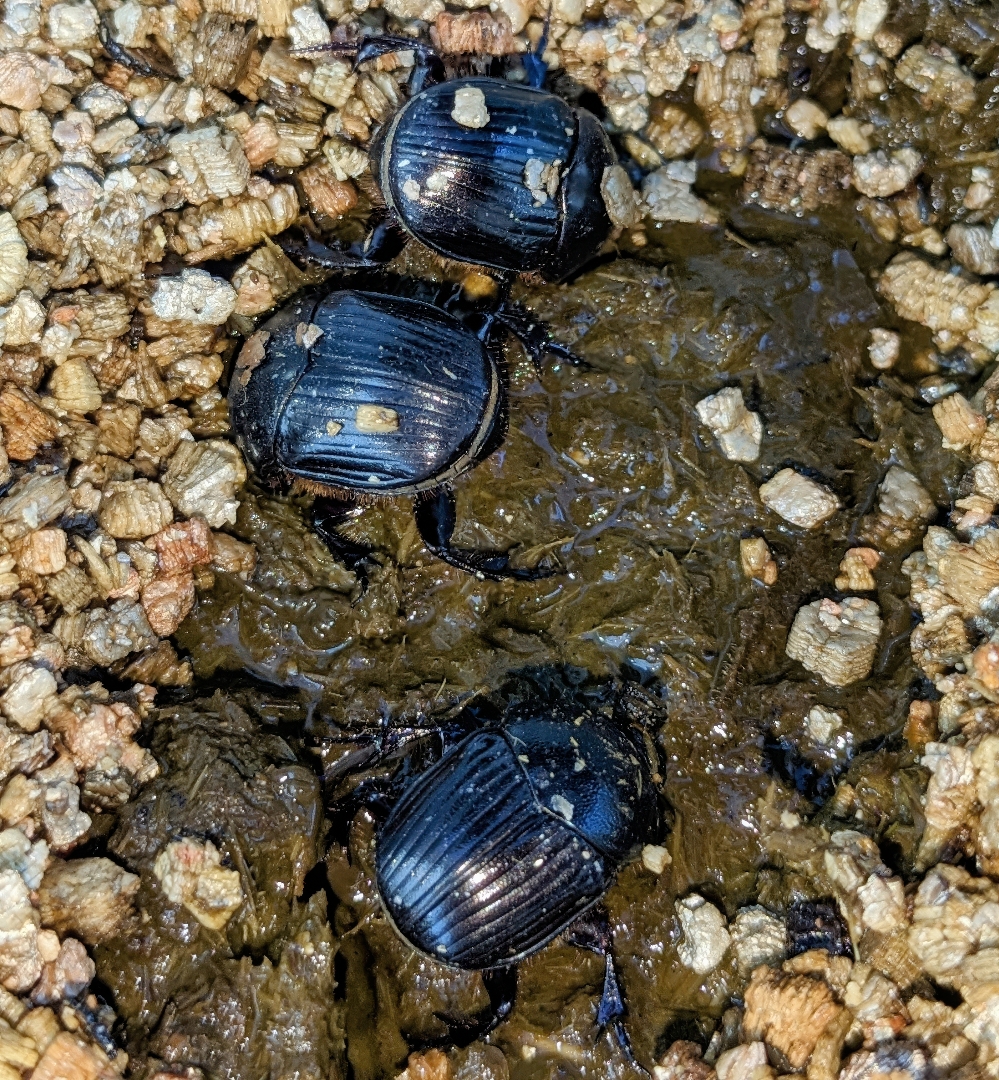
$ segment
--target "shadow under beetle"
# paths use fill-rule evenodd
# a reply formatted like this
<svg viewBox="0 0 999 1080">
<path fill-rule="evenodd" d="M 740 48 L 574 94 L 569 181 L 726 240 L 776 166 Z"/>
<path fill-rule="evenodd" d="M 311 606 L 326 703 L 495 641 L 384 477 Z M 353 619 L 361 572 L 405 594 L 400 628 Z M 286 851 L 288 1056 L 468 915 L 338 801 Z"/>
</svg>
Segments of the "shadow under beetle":
<svg viewBox="0 0 999 1080">
<path fill-rule="evenodd" d="M 516 965 L 561 934 L 567 943 L 592 951 L 605 958 L 604 982 L 596 1016 L 598 1028 L 612 1030 L 623 1050 L 636 1065 L 622 1018 L 626 1012 L 614 965 L 609 920 L 601 902 L 619 870 L 643 844 L 656 837 L 661 824 L 658 765 L 646 724 L 660 706 L 636 687 L 606 684 L 580 692 L 554 678 L 546 694 L 541 684 L 486 722 L 466 709 L 464 731 L 428 770 L 393 782 L 397 795 L 375 837 L 375 878 L 382 907 L 402 940 L 445 966 L 482 971 L 490 1000 L 489 1014 L 478 1025 L 465 1025 L 463 1044 L 483 1036 L 511 1013 L 516 991 Z"/>
<path fill-rule="evenodd" d="M 499 340 L 504 328 L 516 334 L 539 367 L 545 351 L 579 362 L 567 348 L 549 339 L 546 328 L 517 305 L 503 304 L 492 312 L 467 312 L 472 328 L 443 306 L 388 293 L 346 289 L 304 292 L 260 327 L 244 344 L 231 379 L 228 398 L 231 420 L 239 445 L 263 481 L 274 484 L 293 481 L 319 494 L 312 509 L 312 525 L 332 550 L 353 565 L 369 553 L 339 534 L 338 527 L 379 496 L 416 495 L 415 516 L 420 536 L 433 555 L 458 568 L 487 578 L 532 580 L 552 574 L 557 568 L 544 562 L 533 568 L 511 567 L 509 553 L 470 550 L 450 543 L 457 518 L 450 483 L 494 452 L 505 439 L 508 423 L 507 375 Z"/>
<path fill-rule="evenodd" d="M 537 51 L 524 56 L 529 86 L 494 77 L 446 78 L 441 58 L 431 47 L 412 38 L 383 35 L 352 44 L 338 42 L 300 50 L 299 56 L 326 51 L 355 55 L 355 66 L 390 52 L 412 49 L 417 57 L 409 100 L 380 128 L 371 145 L 372 172 L 386 206 L 385 229 L 373 231 L 362 249 L 340 252 L 336 267 L 368 265 L 393 257 L 399 250 L 398 233 L 412 237 L 445 258 L 515 274 L 536 274 L 549 281 L 563 281 L 595 256 L 614 228 L 604 194 L 618 159 L 598 118 L 541 88 L 547 67 L 540 59 L 547 39 L 547 25 Z"/>
</svg>

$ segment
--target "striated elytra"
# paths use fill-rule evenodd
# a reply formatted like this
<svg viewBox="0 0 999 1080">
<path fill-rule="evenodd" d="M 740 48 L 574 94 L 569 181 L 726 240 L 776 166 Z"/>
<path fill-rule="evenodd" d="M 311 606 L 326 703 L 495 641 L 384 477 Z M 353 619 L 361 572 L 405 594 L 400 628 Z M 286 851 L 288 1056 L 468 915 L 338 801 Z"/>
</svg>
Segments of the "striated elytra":
<svg viewBox="0 0 999 1080">
<path fill-rule="evenodd" d="M 449 484 L 494 452 L 506 438 L 509 390 L 499 342 L 506 329 L 518 335 L 538 365 L 545 351 L 575 359 L 567 348 L 549 340 L 545 327 L 516 305 L 503 303 L 491 313 L 470 312 L 474 330 L 442 307 L 404 296 L 357 290 L 307 292 L 287 305 L 248 339 L 238 357 L 229 388 L 230 418 L 240 447 L 261 479 L 274 485 L 296 482 L 317 493 L 311 523 L 329 546 L 349 561 L 362 562 L 368 552 L 341 536 L 337 527 L 375 497 L 415 495 L 415 518 L 425 546 L 440 559 L 482 577 L 532 580 L 552 573 L 548 563 L 529 568 L 511 566 L 509 554 L 454 547 L 455 505 Z"/>
<path fill-rule="evenodd" d="M 395 51 L 411 51 L 416 57 L 408 101 L 379 129 L 371 145 L 371 167 L 384 205 L 377 224 L 363 245 L 329 254 L 327 265 L 343 269 L 377 264 L 393 257 L 406 238 L 414 238 L 446 259 L 490 268 L 504 275 L 528 274 L 559 282 L 582 268 L 595 256 L 614 228 L 605 197 L 620 166 L 607 133 L 594 115 L 541 88 L 547 68 L 542 59 L 547 40 L 547 25 L 535 51 L 522 57 L 528 85 L 490 76 L 447 77 L 442 57 L 431 46 L 412 38 L 380 34 L 352 44 L 335 42 L 300 50 L 305 55 L 328 51 L 355 56 L 355 66 Z"/>
<path fill-rule="evenodd" d="M 647 835 L 658 811 L 649 751 L 640 730 L 603 713 L 586 711 L 569 721 L 529 712 L 495 729 L 485 729 L 467 737 L 405 791 L 376 837 L 376 879 L 384 907 L 401 936 L 416 948 L 445 963 L 476 971 L 511 965 L 541 948 L 600 902 L 618 870 Z"/>
<path fill-rule="evenodd" d="M 616 164 L 616 156 L 599 121 L 584 109 L 573 107 L 549 92 L 495 78 L 457 78 L 430 87 L 413 96 L 385 127 L 374 149 L 373 169 L 390 212 L 410 235 L 445 257 L 515 273 L 534 272 L 551 281 L 563 280 L 592 258 L 613 229 L 600 189 L 605 171 Z M 460 122 L 462 94 L 480 102 L 481 128 Z"/>
<path fill-rule="evenodd" d="M 266 358 L 256 367 L 239 360 L 230 389 L 230 411 L 241 447 L 262 479 L 290 477 L 324 489 L 332 488 L 372 495 L 413 494 L 437 486 L 472 466 L 498 419 L 501 390 L 499 370 L 485 343 L 444 310 L 416 300 L 361 291 L 341 290 L 302 296 L 263 325 L 256 340 Z M 308 343 L 310 325 L 322 334 Z"/>
</svg>

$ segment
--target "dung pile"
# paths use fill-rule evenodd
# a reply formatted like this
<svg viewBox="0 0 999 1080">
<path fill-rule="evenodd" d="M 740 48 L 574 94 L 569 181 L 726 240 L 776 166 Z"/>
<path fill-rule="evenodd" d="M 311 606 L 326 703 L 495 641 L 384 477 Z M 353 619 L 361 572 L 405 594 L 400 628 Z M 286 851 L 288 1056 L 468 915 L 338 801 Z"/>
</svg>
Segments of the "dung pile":
<svg viewBox="0 0 999 1080">
<path fill-rule="evenodd" d="M 999 388 L 990 368 L 999 349 L 999 109 L 999 22 L 989 9 L 883 0 L 554 0 L 546 55 L 555 88 L 602 111 L 628 171 L 605 196 L 617 229 L 606 261 L 568 286 L 515 289 L 592 366 L 538 378 L 512 349 L 512 431 L 503 450 L 458 486 L 461 529 L 479 545 L 559 555 L 567 574 L 531 585 L 478 582 L 429 559 L 402 504 L 368 508 L 356 529 L 377 551 L 365 586 L 304 528 L 300 504 L 257 489 L 230 438 L 224 396 L 226 364 L 240 339 L 306 278 L 270 239 L 304 216 L 346 241 L 362 237 L 372 205 L 369 138 L 404 99 L 415 57 L 404 49 L 358 68 L 331 53 L 298 51 L 380 30 L 429 38 L 467 71 L 536 46 L 549 8 L 544 0 L 100 1 L 4 0 L 0 39 L 0 1078 L 116 1077 L 132 1062 L 136 1076 L 338 1075 L 348 1060 L 356 1079 L 575 1076 L 629 1066 L 592 1027 L 598 964 L 556 944 L 524 965 L 518 1008 L 486 1045 L 406 1057 L 483 1005 L 482 983 L 407 954 L 378 912 L 367 867 L 373 824 L 363 813 L 328 853 L 331 913 L 313 869 L 322 857 L 322 811 L 304 742 L 451 711 L 527 665 L 576 664 L 600 675 L 626 670 L 661 687 L 671 716 L 658 735 L 675 822 L 609 895 L 637 1053 L 658 1077 L 984 1077 L 998 1072 L 999 746 Z M 237 670 L 296 690 L 305 703 L 286 742 L 223 701 L 156 711 L 156 696 Z M 446 271 L 411 247 L 395 269 L 440 280 Z M 93 992 L 95 959 L 122 1024 Z"/>
</svg>

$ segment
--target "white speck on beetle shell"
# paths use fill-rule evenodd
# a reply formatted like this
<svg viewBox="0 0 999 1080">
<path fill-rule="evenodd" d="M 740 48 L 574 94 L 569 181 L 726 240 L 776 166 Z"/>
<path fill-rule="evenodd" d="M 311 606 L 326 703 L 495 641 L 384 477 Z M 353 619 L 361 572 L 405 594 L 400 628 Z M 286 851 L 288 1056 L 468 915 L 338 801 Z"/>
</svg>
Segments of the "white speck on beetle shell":
<svg viewBox="0 0 999 1080">
<path fill-rule="evenodd" d="M 407 199 L 415 201 L 419 199 L 421 194 L 421 189 L 419 183 L 412 179 L 408 179 L 402 186 L 402 190 Z"/>
<path fill-rule="evenodd" d="M 554 197 L 557 191 L 560 176 L 559 169 L 561 161 L 557 159 L 549 163 L 535 157 L 530 157 L 526 162 L 523 175 L 525 184 L 534 198 L 536 206 L 544 205 L 550 197 Z"/>
<path fill-rule="evenodd" d="M 562 796 L 557 794 L 551 798 L 552 808 L 559 814 L 564 817 L 567 822 L 571 822 L 574 811 L 574 805 Z"/>
<path fill-rule="evenodd" d="M 477 87 L 462 87 L 455 92 L 454 105 L 451 115 L 455 122 L 466 127 L 476 129 L 485 127 L 491 118 L 486 106 L 485 96 L 482 90 Z"/>
<path fill-rule="evenodd" d="M 581 757 L 577 757 L 574 763 L 574 771 L 577 772 L 581 771 L 586 768 L 586 764 L 585 759 Z"/>
<path fill-rule="evenodd" d="M 355 417 L 355 425 L 360 432 L 375 434 L 386 434 L 398 431 L 400 423 L 399 414 L 394 410 L 388 407 L 364 404 L 357 407 Z"/>
<path fill-rule="evenodd" d="M 296 332 L 295 336 L 297 344 L 309 349 L 323 335 L 324 331 L 317 325 L 313 323 L 307 324 L 303 322 L 299 322 L 296 328 Z"/>
<path fill-rule="evenodd" d="M 429 175 L 425 182 L 427 190 L 436 193 L 444 190 L 448 185 L 450 177 L 447 173 L 439 169 Z"/>
</svg>

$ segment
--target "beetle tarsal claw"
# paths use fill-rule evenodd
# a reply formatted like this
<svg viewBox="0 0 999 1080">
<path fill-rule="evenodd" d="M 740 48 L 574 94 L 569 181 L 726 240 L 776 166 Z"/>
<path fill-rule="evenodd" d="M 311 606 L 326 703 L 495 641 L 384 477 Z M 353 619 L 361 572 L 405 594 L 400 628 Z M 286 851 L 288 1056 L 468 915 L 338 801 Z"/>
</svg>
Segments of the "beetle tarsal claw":
<svg viewBox="0 0 999 1080">
<path fill-rule="evenodd" d="M 517 338 L 533 361 L 538 371 L 542 370 L 543 360 L 546 354 L 558 357 L 575 366 L 585 368 L 589 366 L 586 361 L 579 357 L 567 346 L 552 338 L 546 325 L 537 319 L 526 309 L 515 303 L 505 303 L 495 314 L 495 319 Z"/>
</svg>

